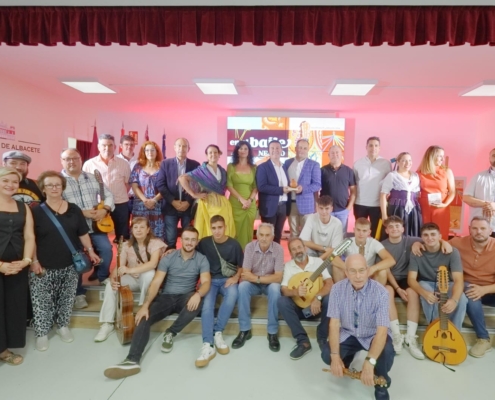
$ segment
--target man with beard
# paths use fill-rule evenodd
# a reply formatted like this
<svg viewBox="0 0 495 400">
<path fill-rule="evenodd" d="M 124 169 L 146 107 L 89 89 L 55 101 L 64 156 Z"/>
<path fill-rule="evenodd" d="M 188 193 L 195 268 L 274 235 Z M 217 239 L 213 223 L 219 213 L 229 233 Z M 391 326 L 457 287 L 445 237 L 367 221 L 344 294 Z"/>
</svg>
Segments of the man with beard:
<svg viewBox="0 0 495 400">
<path fill-rule="evenodd" d="M 471 235 L 464 237 L 455 237 L 449 242 L 459 251 L 462 262 L 464 275 L 464 288 L 467 299 L 467 305 L 466 312 L 471 321 L 477 337 L 476 343 L 469 351 L 470 355 L 478 358 L 482 357 L 488 352 L 492 350 L 490 339 L 486 326 L 482 305 L 495 306 L 495 239 L 490 237 L 492 230 L 488 219 L 481 216 L 475 216 L 471 221 L 469 229 Z"/>
<path fill-rule="evenodd" d="M 283 318 L 287 323 L 297 343 L 290 355 L 291 360 L 298 360 L 311 351 L 311 344 L 307 333 L 299 320 L 316 317 L 321 315 L 321 320 L 317 328 L 317 342 L 321 349 L 327 342 L 328 338 L 329 320 L 326 314 L 328 306 L 328 295 L 333 284 L 332 278 L 326 269 L 321 274 L 324 284 L 320 291 L 316 293 L 310 306 L 304 309 L 296 305 L 292 297 L 304 297 L 308 291 L 307 287 L 301 283 L 297 288 L 288 288 L 290 279 L 295 275 L 302 272 L 313 272 L 317 270 L 323 262 L 322 258 L 312 257 L 307 255 L 305 246 L 302 240 L 298 238 L 293 238 L 289 241 L 288 246 L 292 258 L 293 259 L 285 264 L 283 278 L 281 285 L 282 296 L 278 301 L 278 309 Z"/>
<path fill-rule="evenodd" d="M 17 193 L 12 198 L 23 202 L 27 204 L 31 207 L 44 201 L 44 197 L 34 180 L 27 178 L 29 170 L 29 165 L 32 160 L 29 156 L 19 151 L 4 152 L 2 157 L 3 161 L 3 166 L 14 169 L 19 172 L 22 176 Z"/>
<path fill-rule="evenodd" d="M 489 158 L 490 167 L 486 170 L 482 171 L 473 177 L 463 195 L 463 201 L 470 206 L 471 213 L 471 217 L 478 216 L 482 216 L 486 217 L 490 224 L 492 232 L 490 236 L 495 237 L 495 148 L 490 151 Z"/>
<path fill-rule="evenodd" d="M 165 331 L 164 340 L 162 344 L 162 352 L 169 353 L 173 347 L 173 338 L 187 326 L 200 312 L 204 296 L 209 292 L 211 282 L 209 264 L 206 257 L 195 250 L 198 243 L 199 233 L 194 227 L 190 226 L 183 229 L 181 237 L 182 248 L 171 253 L 161 259 L 154 277 L 149 287 L 144 303 L 135 316 L 136 326 L 127 358 L 119 364 L 107 368 L 103 374 L 109 379 L 120 379 L 137 374 L 141 371 L 140 361 L 150 336 L 151 326 L 173 313 L 180 314 L 171 326 Z M 165 285 L 160 295 L 158 295 L 161 285 L 165 280 Z M 198 277 L 200 281 L 200 287 L 196 288 Z"/>
</svg>

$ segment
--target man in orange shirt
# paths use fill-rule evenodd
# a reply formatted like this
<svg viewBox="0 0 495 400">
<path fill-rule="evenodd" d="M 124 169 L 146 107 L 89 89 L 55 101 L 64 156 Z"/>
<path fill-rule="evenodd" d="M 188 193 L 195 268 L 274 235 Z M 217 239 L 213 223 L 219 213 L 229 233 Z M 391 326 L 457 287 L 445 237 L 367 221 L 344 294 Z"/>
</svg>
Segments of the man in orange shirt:
<svg viewBox="0 0 495 400">
<path fill-rule="evenodd" d="M 482 357 L 488 352 L 492 350 L 491 341 L 486 326 L 482 305 L 495 306 L 495 239 L 490 237 L 492 230 L 490 226 L 490 222 L 487 218 L 480 216 L 475 216 L 472 220 L 469 228 L 470 232 L 470 236 L 462 237 L 456 237 L 450 240 L 451 245 L 459 251 L 461 258 L 463 267 L 465 287 L 465 293 L 468 299 L 467 309 L 466 311 L 473 325 L 477 338 L 476 344 L 469 350 L 469 354 L 474 357 Z"/>
</svg>

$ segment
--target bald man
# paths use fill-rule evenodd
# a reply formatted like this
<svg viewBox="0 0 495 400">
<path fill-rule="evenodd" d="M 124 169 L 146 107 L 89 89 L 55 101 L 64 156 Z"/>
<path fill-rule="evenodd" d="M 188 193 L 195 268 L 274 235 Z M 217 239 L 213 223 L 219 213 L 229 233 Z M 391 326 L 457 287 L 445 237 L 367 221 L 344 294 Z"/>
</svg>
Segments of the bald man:
<svg viewBox="0 0 495 400">
<path fill-rule="evenodd" d="M 191 209 L 194 199 L 184 190 L 177 180 L 179 176 L 195 169 L 199 166 L 199 162 L 186 158 L 190 147 L 187 138 L 180 138 L 175 141 L 174 145 L 175 157 L 166 159 L 161 162 L 160 168 L 157 179 L 157 187 L 160 193 L 165 200 L 165 204 L 163 212 L 165 219 L 165 227 L 166 243 L 169 249 L 176 248 L 178 222 L 181 221 L 181 227 L 184 228 L 190 224 L 192 218 Z"/>
</svg>

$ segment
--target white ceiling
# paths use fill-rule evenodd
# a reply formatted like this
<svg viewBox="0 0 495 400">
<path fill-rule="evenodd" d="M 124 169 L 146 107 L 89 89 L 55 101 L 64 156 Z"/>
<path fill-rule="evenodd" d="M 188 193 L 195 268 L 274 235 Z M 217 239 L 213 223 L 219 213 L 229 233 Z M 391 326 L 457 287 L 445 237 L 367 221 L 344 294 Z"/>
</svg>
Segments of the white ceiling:
<svg viewBox="0 0 495 400">
<path fill-rule="evenodd" d="M 38 46 L 0 47 L 1 59 L 9 61 L 0 63 L 0 73 L 29 83 L 79 105 L 97 106 L 101 111 L 155 111 L 165 108 L 186 108 L 248 110 L 270 109 L 283 110 L 371 112 L 457 112 L 477 114 L 495 110 L 495 98 L 459 98 L 459 93 L 483 80 L 495 79 L 495 50 L 487 46 L 472 47 L 424 46 L 377 47 L 361 46 L 287 46 L 278 47 L 272 44 L 258 47 L 247 44 L 238 47 L 205 45 L 197 47 L 193 45 L 164 48 L 153 46 L 104 46 L 89 47 L 81 45 L 48 47 Z M 365 97 L 337 97 L 328 95 L 328 90 L 334 79 L 377 79 L 380 83 Z M 193 83 L 194 78 L 234 78 L 240 92 L 238 96 L 205 96 Z M 118 92 L 114 95 L 93 95 L 83 94 L 60 83 L 62 78 L 95 78 Z"/>
</svg>

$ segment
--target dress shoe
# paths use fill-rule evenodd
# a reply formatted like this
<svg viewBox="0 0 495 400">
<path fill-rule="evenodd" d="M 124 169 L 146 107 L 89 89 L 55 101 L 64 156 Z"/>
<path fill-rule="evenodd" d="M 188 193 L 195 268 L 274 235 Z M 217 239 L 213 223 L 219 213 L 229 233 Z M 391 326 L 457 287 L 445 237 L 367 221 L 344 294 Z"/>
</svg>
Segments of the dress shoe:
<svg viewBox="0 0 495 400">
<path fill-rule="evenodd" d="M 280 349 L 280 343 L 277 334 L 268 334 L 267 336 L 269 344 L 269 348 L 271 351 L 278 352 Z"/>
<path fill-rule="evenodd" d="M 252 338 L 252 335 L 251 330 L 247 330 L 249 331 L 241 331 L 238 335 L 234 340 L 232 344 L 232 348 L 237 349 L 243 347 L 246 341 Z"/>
</svg>

